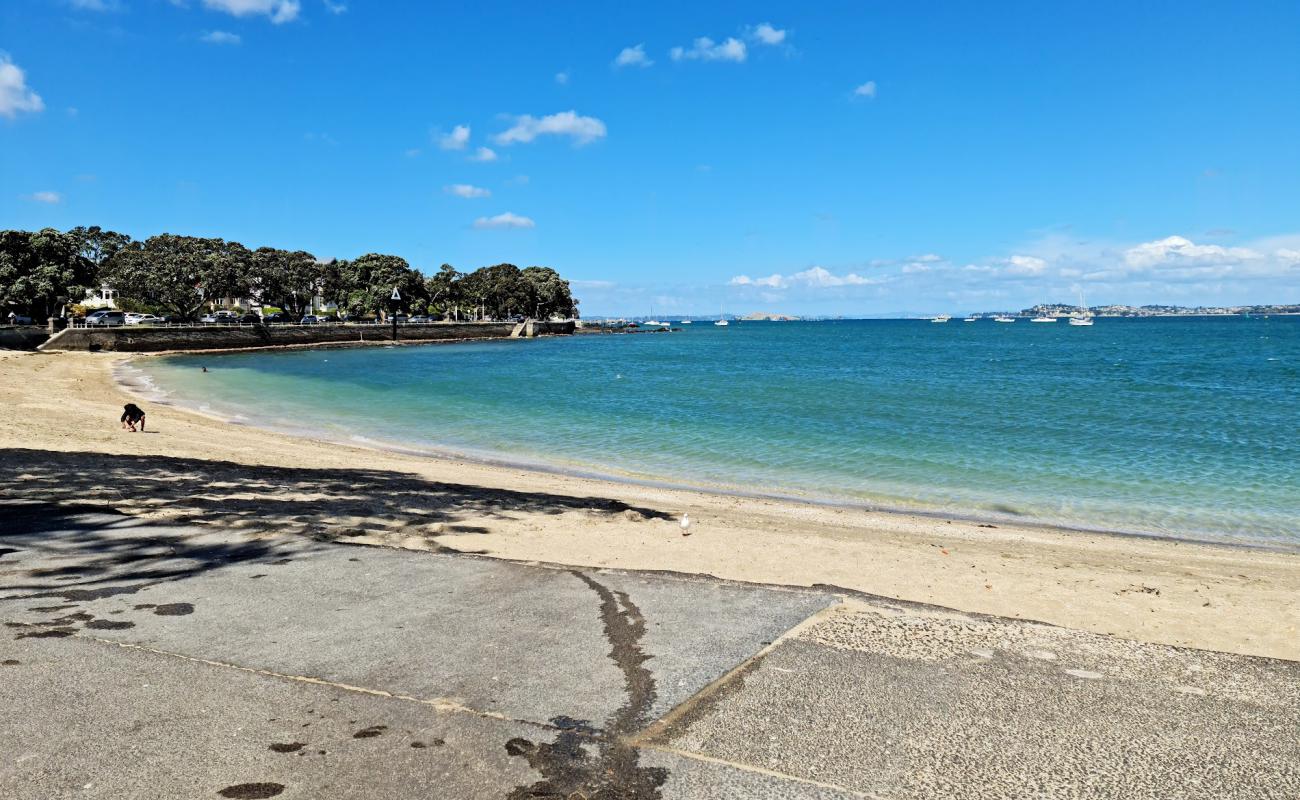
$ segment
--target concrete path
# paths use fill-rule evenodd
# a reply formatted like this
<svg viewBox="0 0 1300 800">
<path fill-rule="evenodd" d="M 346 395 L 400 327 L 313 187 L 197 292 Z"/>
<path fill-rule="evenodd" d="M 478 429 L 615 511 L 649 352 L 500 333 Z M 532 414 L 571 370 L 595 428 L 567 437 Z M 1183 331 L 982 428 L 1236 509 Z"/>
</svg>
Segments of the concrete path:
<svg viewBox="0 0 1300 800">
<path fill-rule="evenodd" d="M 1030 623 L 982 618 L 817 590 L 739 585 L 706 578 L 564 568 L 288 539 L 261 540 L 211 527 L 168 528 L 94 510 L 0 504 L 0 737 L 0 798 L 564 798 L 1300 797 L 1300 665 L 1140 644 Z"/>
</svg>

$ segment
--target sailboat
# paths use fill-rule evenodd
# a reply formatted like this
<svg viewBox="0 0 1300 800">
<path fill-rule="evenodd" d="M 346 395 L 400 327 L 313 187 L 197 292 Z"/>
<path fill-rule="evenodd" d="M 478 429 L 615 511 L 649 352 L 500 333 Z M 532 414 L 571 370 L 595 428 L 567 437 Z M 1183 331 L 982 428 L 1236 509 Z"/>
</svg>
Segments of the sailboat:
<svg viewBox="0 0 1300 800">
<path fill-rule="evenodd" d="M 725 318 L 725 314 L 722 307 L 720 305 L 720 318 L 713 324 L 716 326 L 720 326 L 724 327 L 729 325 L 729 321 Z"/>
<path fill-rule="evenodd" d="M 665 326 L 668 324 L 654 319 L 653 305 L 651 308 L 651 317 L 642 323 L 644 325 L 650 327 L 658 327 Z"/>
<path fill-rule="evenodd" d="M 1014 323 L 1016 320 L 1016 318 L 1012 316 L 1003 314 L 1004 315 L 998 315 L 994 317 L 994 322 L 999 323 Z"/>
<path fill-rule="evenodd" d="M 969 316 L 965 318 L 964 317 L 963 322 L 969 323 L 978 321 L 979 317 L 973 316 Z"/>
<path fill-rule="evenodd" d="M 929 319 L 933 323 L 946 323 L 950 320 L 950 316 L 946 314 L 941 314 Z"/>
<path fill-rule="evenodd" d="M 1093 315 L 1084 302 L 1081 290 L 1079 294 L 1080 307 L 1080 311 L 1078 315 L 1072 315 L 1069 319 L 1069 325 L 1074 326 L 1091 326 L 1094 324 Z"/>
<path fill-rule="evenodd" d="M 1048 314 L 1046 306 L 1043 306 L 1037 315 L 1030 320 L 1033 323 L 1053 323 L 1057 322 L 1057 318 Z"/>
</svg>

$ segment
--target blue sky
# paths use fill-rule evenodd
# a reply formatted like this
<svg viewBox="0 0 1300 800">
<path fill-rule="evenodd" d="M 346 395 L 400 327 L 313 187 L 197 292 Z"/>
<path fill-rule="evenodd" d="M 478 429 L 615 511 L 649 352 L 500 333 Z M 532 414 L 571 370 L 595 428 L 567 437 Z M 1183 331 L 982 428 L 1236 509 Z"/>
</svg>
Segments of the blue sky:
<svg viewBox="0 0 1300 800">
<path fill-rule="evenodd" d="M 855 315 L 1015 308 L 1041 301 L 1071 301 L 1081 288 L 1090 304 L 1300 302 L 1300 5 L 1294 2 L 720 3 L 401 3 L 370 0 L 8 0 L 0 15 L 0 227 L 103 225 L 141 237 L 166 231 L 308 250 L 324 258 L 391 252 L 428 271 L 447 261 L 465 270 L 500 262 L 552 265 L 574 281 L 586 314 L 671 314 L 765 311 Z"/>
</svg>

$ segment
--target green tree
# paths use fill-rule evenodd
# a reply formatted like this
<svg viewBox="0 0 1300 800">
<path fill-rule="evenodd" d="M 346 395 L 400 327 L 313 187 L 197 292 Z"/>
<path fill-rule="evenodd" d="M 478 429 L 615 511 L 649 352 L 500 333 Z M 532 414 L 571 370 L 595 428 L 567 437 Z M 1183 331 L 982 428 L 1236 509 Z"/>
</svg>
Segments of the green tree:
<svg viewBox="0 0 1300 800">
<path fill-rule="evenodd" d="M 524 269 L 521 274 L 528 288 L 532 305 L 528 312 L 539 319 L 547 319 L 553 316 L 577 318 L 577 303 L 572 297 L 569 282 L 565 280 L 553 269 L 548 267 L 533 266 Z"/>
<path fill-rule="evenodd" d="M 450 316 L 455 313 L 460 297 L 460 281 L 464 276 L 452 266 L 444 263 L 437 272 L 426 280 L 426 293 L 429 299 L 429 311 L 436 313 L 442 313 Z"/>
<path fill-rule="evenodd" d="M 128 235 L 102 229 L 100 226 L 79 226 L 68 231 L 68 235 L 73 238 L 81 255 L 93 263 L 97 269 L 102 269 L 109 260 L 123 249 L 131 245 L 133 239 Z"/>
<path fill-rule="evenodd" d="M 428 296 L 423 276 L 400 257 L 373 253 L 360 257 L 350 262 L 343 272 L 344 281 L 349 285 L 347 305 L 349 314 L 372 313 L 387 315 L 394 286 L 398 289 L 401 299 L 399 309 L 406 311 L 427 306 Z"/>
<path fill-rule="evenodd" d="M 0 307 L 18 310 L 35 318 L 47 318 L 57 314 L 61 306 L 81 299 L 95 280 L 95 265 L 79 253 L 77 239 L 50 227 L 37 232 L 9 230 L 0 231 Z"/>
<path fill-rule="evenodd" d="M 514 314 L 532 313 L 530 287 L 517 266 L 510 264 L 500 264 L 481 268 L 465 276 L 460 283 L 463 290 L 479 309 L 479 315 L 498 319 Z"/>
<path fill-rule="evenodd" d="M 122 296 L 163 307 L 183 318 L 193 318 L 206 303 L 213 303 L 222 298 L 248 296 L 252 287 L 252 255 L 242 244 L 215 239 L 162 234 L 124 248 L 109 261 L 104 277 Z"/>
<path fill-rule="evenodd" d="M 318 262 L 312 254 L 304 251 L 290 251 L 265 247 L 258 249 L 251 254 L 252 286 L 257 297 L 264 303 L 274 305 L 298 315 L 310 312 L 312 298 L 320 291 L 324 276 L 324 265 Z"/>
</svg>

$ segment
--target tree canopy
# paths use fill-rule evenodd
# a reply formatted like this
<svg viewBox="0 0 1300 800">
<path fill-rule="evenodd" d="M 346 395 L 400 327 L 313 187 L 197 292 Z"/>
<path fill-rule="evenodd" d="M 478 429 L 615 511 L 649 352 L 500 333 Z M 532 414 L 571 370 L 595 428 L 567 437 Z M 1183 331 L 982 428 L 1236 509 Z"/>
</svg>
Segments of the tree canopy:
<svg viewBox="0 0 1300 800">
<path fill-rule="evenodd" d="M 57 314 L 63 305 L 80 300 L 88 289 L 103 284 L 113 288 L 122 302 L 191 319 L 205 309 L 238 300 L 278 308 L 299 316 L 314 310 L 318 301 L 336 306 L 339 313 L 350 317 L 385 316 L 391 311 L 390 297 L 395 286 L 401 295 L 400 312 L 440 314 L 459 319 L 502 318 L 514 315 L 577 317 L 577 304 L 566 281 L 551 267 L 532 266 L 522 269 L 504 262 L 465 273 L 446 263 L 427 277 L 399 256 L 372 252 L 350 260 L 321 261 L 307 251 L 262 247 L 252 250 L 237 242 L 164 233 L 142 241 L 97 227 L 76 227 L 70 231 L 0 231 L 0 304 L 40 318 Z"/>
<path fill-rule="evenodd" d="M 61 306 L 80 299 L 89 287 L 95 285 L 96 271 L 94 262 L 82 255 L 77 238 L 50 228 L 35 232 L 10 230 L 0 231 L 0 306 L 6 311 L 15 310 L 34 317 L 45 318 L 57 314 Z"/>
</svg>

